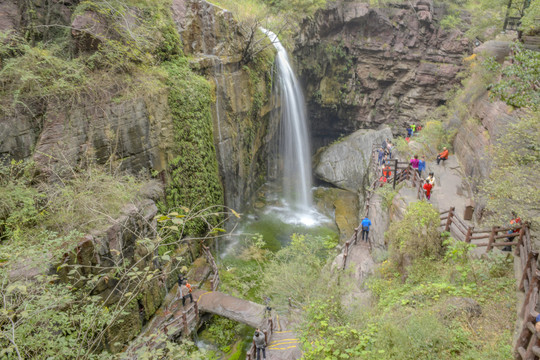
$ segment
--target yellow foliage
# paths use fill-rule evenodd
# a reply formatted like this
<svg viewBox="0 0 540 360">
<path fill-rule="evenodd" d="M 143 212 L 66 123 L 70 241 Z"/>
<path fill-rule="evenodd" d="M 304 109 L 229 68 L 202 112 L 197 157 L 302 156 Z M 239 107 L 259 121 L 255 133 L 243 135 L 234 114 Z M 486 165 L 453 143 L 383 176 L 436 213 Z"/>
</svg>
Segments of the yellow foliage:
<svg viewBox="0 0 540 360">
<path fill-rule="evenodd" d="M 473 54 L 469 56 L 465 58 L 464 57 L 464 62 L 470 62 L 475 60 L 477 56 L 476 54 Z"/>
</svg>

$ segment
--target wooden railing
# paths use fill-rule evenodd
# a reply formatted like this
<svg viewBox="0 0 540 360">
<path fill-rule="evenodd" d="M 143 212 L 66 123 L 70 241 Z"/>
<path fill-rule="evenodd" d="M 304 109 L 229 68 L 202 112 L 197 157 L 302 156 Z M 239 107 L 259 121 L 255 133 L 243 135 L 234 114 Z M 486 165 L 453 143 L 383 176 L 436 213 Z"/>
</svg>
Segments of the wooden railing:
<svg viewBox="0 0 540 360">
<path fill-rule="evenodd" d="M 449 232 L 458 240 L 470 243 L 474 240 L 478 240 L 487 239 L 487 242 L 475 243 L 476 247 L 486 247 L 486 252 L 490 251 L 495 247 L 514 246 L 523 243 L 525 234 L 528 233 L 529 225 L 525 223 L 521 225 L 504 227 L 495 226 L 489 229 L 477 229 L 473 226 L 467 225 L 465 221 L 458 216 L 455 211 L 455 207 L 452 207 L 448 210 L 440 213 L 441 226 L 444 226 L 444 231 Z M 506 239 L 512 239 L 513 240 L 502 242 L 497 242 L 498 239 Z"/>
<path fill-rule="evenodd" d="M 529 223 L 525 223 L 519 230 L 519 234 L 518 243 L 515 249 L 515 255 L 519 257 L 519 265 L 521 269 L 522 275 L 518 286 L 519 290 L 525 292 L 525 298 L 519 315 L 522 321 L 522 327 L 514 349 L 515 359 L 532 360 L 540 358 L 540 333 L 537 332 L 534 326 L 536 318 L 539 314 L 536 310 L 539 305 L 539 286 L 540 272 L 537 266 L 538 252 L 532 249 L 532 246 Z"/>
<path fill-rule="evenodd" d="M 519 315 L 522 325 L 514 350 L 514 359 L 531 360 L 540 359 L 540 335 L 535 328 L 536 318 L 539 314 L 536 310 L 539 306 L 540 271 L 537 266 L 538 252 L 532 248 L 530 226 L 527 222 L 513 226 L 502 227 L 496 226 L 486 229 L 477 230 L 472 226 L 466 224 L 455 212 L 455 207 L 449 209 L 440 213 L 441 227 L 452 234 L 455 239 L 468 243 L 472 243 L 477 247 L 486 247 L 486 253 L 492 251 L 494 247 L 514 246 L 514 256 L 519 257 L 518 265 L 521 276 L 518 287 L 519 291 L 524 292 L 525 296 Z M 474 242 L 472 241 L 486 239 L 488 242 Z M 508 239 L 508 241 L 497 242 L 498 239 Z"/>
<path fill-rule="evenodd" d="M 342 269 L 344 270 L 346 267 L 347 258 L 349 253 L 350 247 L 355 244 L 356 244 L 358 236 L 359 228 L 358 226 L 357 228 L 355 228 L 353 236 L 344 244 L 342 252 L 343 252 L 343 262 Z"/>
<path fill-rule="evenodd" d="M 187 309 L 182 309 L 181 317 L 174 318 L 173 314 L 173 319 L 163 325 L 163 330 L 166 335 L 168 335 L 168 328 L 175 323 L 181 322 L 184 336 L 188 336 L 191 332 L 193 322 L 197 322 L 199 318 L 198 300 L 197 302 L 196 298 L 192 303 L 188 304 Z"/>
<path fill-rule="evenodd" d="M 259 330 L 261 330 L 264 333 L 265 339 L 266 344 L 268 345 L 274 330 L 274 321 L 272 317 L 266 318 Z M 249 350 L 247 351 L 246 356 L 246 360 L 255 360 L 256 358 L 256 347 L 254 342 L 252 342 L 252 344 Z"/>
<path fill-rule="evenodd" d="M 210 264 L 212 268 L 213 274 L 210 280 L 211 286 L 211 290 L 215 292 L 218 288 L 220 283 L 220 280 L 218 268 L 214 258 L 210 250 L 207 246 L 203 245 L 202 246 L 203 250 L 205 254 L 207 261 Z"/>
</svg>

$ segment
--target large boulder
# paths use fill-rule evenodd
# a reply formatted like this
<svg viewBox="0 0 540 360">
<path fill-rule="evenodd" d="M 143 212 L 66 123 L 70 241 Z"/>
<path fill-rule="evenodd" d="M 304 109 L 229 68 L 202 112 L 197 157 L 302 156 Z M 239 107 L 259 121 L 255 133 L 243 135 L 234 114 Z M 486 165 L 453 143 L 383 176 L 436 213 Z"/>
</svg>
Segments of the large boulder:
<svg viewBox="0 0 540 360">
<path fill-rule="evenodd" d="M 503 63 L 506 57 L 510 54 L 512 42 L 508 41 L 500 41 L 492 40 L 484 43 L 474 49 L 474 53 L 480 55 L 484 57 L 488 56 L 489 57 L 494 57 L 497 62 Z"/>
<path fill-rule="evenodd" d="M 366 177 L 373 148 L 373 145 L 380 145 L 384 139 L 392 138 L 392 131 L 387 127 L 380 130 L 359 130 L 343 139 L 343 140 L 329 146 L 318 154 L 318 160 L 315 167 L 315 176 L 340 188 L 351 191 L 357 191 L 363 187 L 365 177 Z"/>
</svg>

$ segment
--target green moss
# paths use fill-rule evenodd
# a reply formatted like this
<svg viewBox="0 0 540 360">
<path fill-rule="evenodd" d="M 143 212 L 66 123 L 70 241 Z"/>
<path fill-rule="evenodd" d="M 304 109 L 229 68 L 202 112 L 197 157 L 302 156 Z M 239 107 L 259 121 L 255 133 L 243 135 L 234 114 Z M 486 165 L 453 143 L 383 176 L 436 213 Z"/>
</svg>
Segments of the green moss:
<svg viewBox="0 0 540 360">
<path fill-rule="evenodd" d="M 162 65 L 168 74 L 167 84 L 169 88 L 168 102 L 170 107 L 174 126 L 175 154 L 177 154 L 169 163 L 169 181 L 166 191 L 166 205 L 169 209 L 181 206 L 186 206 L 192 210 L 200 210 L 215 205 L 223 205 L 223 190 L 219 180 L 217 159 L 213 140 L 211 108 L 212 101 L 210 84 L 207 80 L 191 71 L 186 58 L 177 57 L 172 61 L 166 62 Z M 188 233 L 199 233 L 205 231 L 205 224 L 201 221 L 188 225 Z"/>
</svg>

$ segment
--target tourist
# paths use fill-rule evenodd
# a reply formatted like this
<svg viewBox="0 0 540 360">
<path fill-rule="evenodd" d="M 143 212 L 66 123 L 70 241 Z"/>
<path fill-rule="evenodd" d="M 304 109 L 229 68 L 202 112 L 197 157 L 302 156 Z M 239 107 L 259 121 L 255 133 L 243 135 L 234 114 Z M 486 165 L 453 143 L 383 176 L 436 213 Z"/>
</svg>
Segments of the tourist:
<svg viewBox="0 0 540 360">
<path fill-rule="evenodd" d="M 387 179 L 392 176 L 391 168 L 389 162 L 388 162 L 384 165 L 383 170 L 383 176 L 387 178 Z"/>
<path fill-rule="evenodd" d="M 379 148 L 378 151 L 378 164 L 381 165 L 385 154 L 385 149 L 383 148 Z"/>
<path fill-rule="evenodd" d="M 444 161 L 448 159 L 449 152 L 446 147 L 444 147 L 442 152 L 437 155 L 437 160 L 436 158 L 437 164 L 438 166 L 441 160 Z"/>
<path fill-rule="evenodd" d="M 410 160 L 410 164 L 413 169 L 417 171 L 418 171 L 419 166 L 419 162 L 418 155 L 413 155 L 415 156 L 411 159 Z"/>
<path fill-rule="evenodd" d="M 388 142 L 387 149 L 388 149 L 389 157 L 390 158 L 392 158 L 392 150 L 394 146 L 391 142 Z"/>
<path fill-rule="evenodd" d="M 513 219 L 509 222 L 512 227 L 516 226 L 521 225 L 521 218 L 517 216 L 517 214 L 516 213 L 512 211 L 512 213 Z M 515 229 L 510 230 L 509 229 L 508 234 L 514 234 L 512 235 L 507 237 L 508 242 L 513 242 L 515 237 L 518 235 L 519 229 L 515 228 Z M 511 247 L 512 246 L 508 245 L 502 248 L 502 251 L 511 251 Z"/>
<path fill-rule="evenodd" d="M 413 123 L 411 126 L 412 131 L 411 136 L 413 136 L 416 131 L 416 125 Z"/>
<path fill-rule="evenodd" d="M 362 230 L 361 231 L 361 239 L 367 242 L 368 242 L 369 228 L 372 224 L 370 220 L 366 215 L 365 217 L 361 223 Z"/>
<path fill-rule="evenodd" d="M 422 176 L 422 172 L 425 170 L 426 166 L 425 156 L 421 156 L 423 157 L 419 160 L 418 167 L 418 169 L 417 170 L 420 177 Z"/>
<path fill-rule="evenodd" d="M 380 183 L 381 188 L 386 182 L 387 184 L 387 179 L 384 175 L 380 177 L 379 181 L 381 184 Z"/>
<path fill-rule="evenodd" d="M 270 306 L 271 298 L 268 296 L 267 295 L 264 299 L 265 305 L 265 315 L 263 316 L 267 317 L 265 316 L 271 317 L 272 307 Z"/>
<path fill-rule="evenodd" d="M 388 148 L 387 147 L 388 139 L 384 140 L 383 139 L 381 147 L 384 149 Z"/>
<path fill-rule="evenodd" d="M 190 303 L 193 303 L 193 299 L 191 285 L 184 279 L 182 283 L 182 285 L 179 289 L 181 298 L 182 298 L 182 306 L 185 306 L 185 302 L 188 297 L 190 298 Z"/>
<path fill-rule="evenodd" d="M 265 335 L 260 329 L 257 329 L 254 334 L 253 338 L 253 342 L 256 348 L 256 360 L 260 360 L 260 355 L 262 349 L 263 359 L 266 359 L 265 350 L 266 346 L 266 342 Z"/>
<path fill-rule="evenodd" d="M 413 131 L 411 126 L 409 124 L 406 129 L 408 137 L 412 137 L 412 133 Z"/>
<path fill-rule="evenodd" d="M 432 173 L 431 171 L 425 181 L 431 184 L 432 186 L 432 188 L 435 184 L 435 180 L 433 171 Z"/>
<path fill-rule="evenodd" d="M 430 182 L 426 181 L 423 186 L 423 188 L 425 191 L 425 193 L 427 200 L 430 200 L 431 191 L 433 187 L 433 186 Z"/>
<path fill-rule="evenodd" d="M 381 168 L 383 168 L 385 164 L 389 159 L 388 160 L 388 155 L 385 151 L 385 153 L 382 160 L 381 164 Z"/>
</svg>

